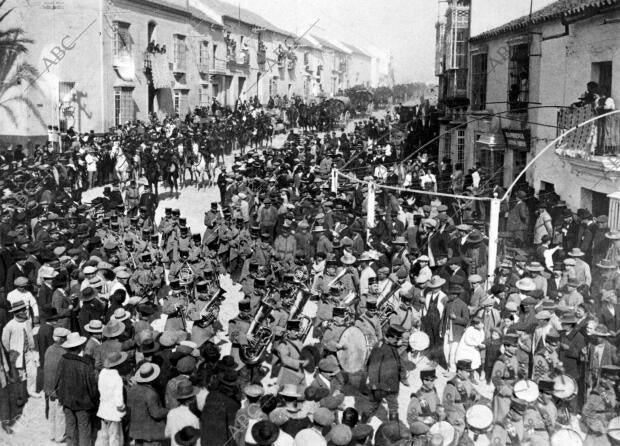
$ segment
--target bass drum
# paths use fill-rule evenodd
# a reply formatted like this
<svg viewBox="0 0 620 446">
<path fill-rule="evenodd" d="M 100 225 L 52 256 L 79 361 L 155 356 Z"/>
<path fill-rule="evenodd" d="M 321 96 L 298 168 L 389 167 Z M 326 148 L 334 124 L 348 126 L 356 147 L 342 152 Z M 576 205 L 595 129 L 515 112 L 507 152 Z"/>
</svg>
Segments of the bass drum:
<svg viewBox="0 0 620 446">
<path fill-rule="evenodd" d="M 345 372 L 352 373 L 356 373 L 364 369 L 365 367 L 373 345 L 364 333 L 358 327 L 352 326 L 344 330 L 338 342 L 342 345 L 346 346 L 346 349 L 337 351 L 337 357 L 341 367 Z"/>
</svg>

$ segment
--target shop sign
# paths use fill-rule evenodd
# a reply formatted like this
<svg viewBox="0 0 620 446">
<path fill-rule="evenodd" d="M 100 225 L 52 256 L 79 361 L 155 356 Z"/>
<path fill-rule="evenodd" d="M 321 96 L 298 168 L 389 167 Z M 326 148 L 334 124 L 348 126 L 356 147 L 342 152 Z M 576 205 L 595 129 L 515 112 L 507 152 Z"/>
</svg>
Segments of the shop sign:
<svg viewBox="0 0 620 446">
<path fill-rule="evenodd" d="M 530 129 L 502 129 L 503 134 L 506 142 L 506 146 L 511 149 L 515 150 L 526 151 L 530 151 L 530 140 L 531 134 Z"/>
</svg>

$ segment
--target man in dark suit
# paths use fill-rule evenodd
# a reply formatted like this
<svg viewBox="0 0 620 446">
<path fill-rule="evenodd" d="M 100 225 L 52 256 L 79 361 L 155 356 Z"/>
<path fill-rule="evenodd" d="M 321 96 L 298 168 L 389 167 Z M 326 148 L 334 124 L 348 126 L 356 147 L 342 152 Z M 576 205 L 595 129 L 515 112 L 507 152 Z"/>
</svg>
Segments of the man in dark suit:
<svg viewBox="0 0 620 446">
<path fill-rule="evenodd" d="M 230 444 L 234 441 L 231 428 L 235 419 L 235 415 L 241 406 L 237 393 L 237 373 L 232 370 L 227 370 L 220 379 L 217 388 L 209 392 L 206 398 L 200 419 L 201 433 L 201 444 L 217 446 L 222 446 Z"/>
<path fill-rule="evenodd" d="M 54 290 L 52 288 L 52 281 L 56 274 L 51 268 L 49 270 L 45 269 L 41 274 L 42 284 L 38 291 L 36 298 L 37 303 L 40 311 L 43 306 L 52 305 L 52 298 Z"/>
<path fill-rule="evenodd" d="M 444 309 L 441 326 L 441 336 L 444 340 L 444 354 L 450 371 L 456 370 L 456 352 L 458 344 L 465 330 L 469 323 L 469 309 L 466 303 L 460 297 L 464 290 L 462 286 L 454 284 L 449 287 L 448 300 Z"/>
<path fill-rule="evenodd" d="M 529 211 L 525 202 L 527 195 L 525 191 L 517 191 L 517 201 L 513 208 L 509 212 L 507 218 L 507 231 L 511 233 L 517 247 L 522 247 L 529 238 L 527 233 L 529 226 L 529 222 L 530 218 Z"/>
<path fill-rule="evenodd" d="M 363 419 L 364 422 L 372 417 L 381 404 L 384 399 L 387 401 L 390 420 L 398 418 L 398 401 L 399 383 L 408 386 L 406 370 L 400 356 L 398 349 L 398 342 L 401 338 L 405 330 L 400 326 L 392 325 L 387 329 L 383 343 L 374 347 L 370 354 L 367 367 L 368 381 L 370 387 L 371 393 L 370 409 Z"/>
<path fill-rule="evenodd" d="M 164 441 L 165 437 L 165 430 L 167 411 L 152 383 L 160 376 L 160 369 L 158 365 L 153 363 L 145 362 L 140 367 L 136 373 L 135 378 L 136 384 L 128 388 L 127 395 L 127 406 L 131 415 L 129 422 L 129 437 L 138 444 Z"/>
<path fill-rule="evenodd" d="M 607 327 L 615 338 L 617 343 L 620 338 L 620 305 L 617 304 L 616 290 L 603 290 L 601 298 L 601 308 L 599 314 L 599 321 Z"/>
</svg>

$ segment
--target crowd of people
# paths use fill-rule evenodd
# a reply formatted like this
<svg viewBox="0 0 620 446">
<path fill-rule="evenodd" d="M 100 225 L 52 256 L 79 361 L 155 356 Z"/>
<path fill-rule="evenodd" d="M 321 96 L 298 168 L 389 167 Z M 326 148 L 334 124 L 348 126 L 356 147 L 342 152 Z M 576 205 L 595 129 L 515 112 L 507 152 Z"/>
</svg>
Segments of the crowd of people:
<svg viewBox="0 0 620 446">
<path fill-rule="evenodd" d="M 61 166 L 65 155 L 34 163 L 23 159 L 3 165 L 0 271 L 0 334 L 0 414 L 3 435 L 11 436 L 29 398 L 44 399 L 49 440 L 75 445 L 341 445 L 620 445 L 619 391 L 620 287 L 620 232 L 606 228 L 607 218 L 582 209 L 573 212 L 557 200 L 541 200 L 520 189 L 502 214 L 503 237 L 511 241 L 501 250 L 497 270 L 489 272 L 486 212 L 478 203 L 445 199 L 425 193 L 378 188 L 373 227 L 367 226 L 368 190 L 364 181 L 340 181 L 334 193 L 329 172 L 336 167 L 362 179 L 430 191 L 453 188 L 444 159 L 439 166 L 423 153 L 403 169 L 401 147 L 391 139 L 391 123 L 370 117 L 348 134 L 291 131 L 282 148 L 252 147 L 234 156 L 234 164 L 221 166 L 215 182 L 221 197 L 205 206 L 205 233 L 194 232 L 179 209 L 165 208 L 161 220 L 154 221 L 158 204 L 157 177 L 141 190 L 138 177 L 147 167 L 123 178 L 90 203 L 84 203 Z M 193 123 L 176 121 L 148 130 L 133 125 L 107 137 L 124 151 L 139 141 L 144 154 L 158 154 L 157 145 L 174 147 L 202 133 Z M 480 183 L 474 176 L 471 184 L 458 185 L 475 196 Z M 229 277 L 241 293 L 222 288 L 221 277 Z M 88 137 L 81 145 L 101 145 Z"/>
</svg>

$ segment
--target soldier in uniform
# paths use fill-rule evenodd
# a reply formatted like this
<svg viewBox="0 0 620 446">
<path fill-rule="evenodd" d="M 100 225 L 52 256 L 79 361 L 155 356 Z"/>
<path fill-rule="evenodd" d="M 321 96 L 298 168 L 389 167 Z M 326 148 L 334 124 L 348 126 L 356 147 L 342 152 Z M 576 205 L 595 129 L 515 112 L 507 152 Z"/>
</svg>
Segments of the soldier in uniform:
<svg viewBox="0 0 620 446">
<path fill-rule="evenodd" d="M 222 218 L 222 214 L 218 211 L 218 202 L 212 202 L 210 206 L 210 210 L 206 211 L 204 218 L 204 223 L 207 228 L 211 228 L 215 226 Z"/>
<path fill-rule="evenodd" d="M 303 344 L 300 338 L 300 331 L 301 325 L 299 319 L 290 319 L 286 325 L 286 332 L 284 338 L 275 348 L 275 353 L 277 356 L 281 367 L 278 374 L 277 382 L 280 387 L 288 384 L 301 385 L 305 378 L 304 367 L 308 364 L 308 360 L 301 357 L 301 351 Z"/>
<path fill-rule="evenodd" d="M 366 303 L 365 309 L 362 309 L 361 313 L 355 322 L 355 326 L 359 328 L 365 335 L 370 342 L 370 345 L 374 346 L 383 341 L 383 334 L 381 324 L 377 314 L 377 304 L 375 300 L 368 300 Z"/>
<path fill-rule="evenodd" d="M 541 379 L 551 379 L 564 370 L 558 356 L 558 348 L 560 337 L 556 330 L 552 329 L 547 335 L 545 344 L 541 343 L 533 358 L 532 380 L 537 382 Z"/>
<path fill-rule="evenodd" d="M 601 367 L 600 376 L 597 387 L 592 390 L 586 399 L 585 404 L 582 410 L 582 425 L 587 435 L 583 446 L 598 446 L 605 443 L 606 439 L 606 429 L 611 419 L 615 417 L 618 404 L 614 387 L 620 378 L 620 367 L 615 365 L 605 365 Z"/>
<path fill-rule="evenodd" d="M 491 442 L 493 446 L 519 445 L 524 436 L 523 416 L 526 409 L 526 402 L 515 397 L 514 396 L 511 400 L 509 412 L 505 417 L 494 425 L 491 435 Z"/>
<path fill-rule="evenodd" d="M 427 368 L 420 371 L 420 378 L 422 382 L 422 387 L 416 392 L 412 394 L 407 411 L 407 422 L 410 426 L 415 422 L 422 422 L 426 424 L 431 424 L 429 421 L 437 418 L 437 408 L 440 404 L 439 396 L 435 387 L 436 373 L 434 368 Z"/>
<path fill-rule="evenodd" d="M 557 410 L 553 402 L 554 380 L 541 379 L 538 384 L 540 393 L 537 401 L 531 405 L 527 407 L 523 418 L 526 438 L 527 436 L 533 445 L 546 445 L 550 443 L 550 436 L 553 432 L 557 415 Z"/>
<path fill-rule="evenodd" d="M 239 313 L 236 318 L 229 320 L 228 336 L 231 343 L 231 355 L 237 364 L 241 364 L 241 361 L 239 353 L 241 346 L 247 345 L 248 341 L 247 337 L 252 319 L 250 311 L 250 299 L 243 299 L 238 304 Z"/>
<path fill-rule="evenodd" d="M 518 377 L 519 363 L 516 354 L 518 341 L 518 337 L 515 333 L 514 335 L 505 335 L 503 341 L 504 353 L 495 361 L 492 371 L 492 381 L 495 388 L 493 400 L 493 407 L 494 421 L 498 422 L 504 419 L 508 413 L 510 406 L 511 397 L 513 393 L 513 386 Z"/>
<path fill-rule="evenodd" d="M 456 408 L 464 413 L 470 406 L 474 404 L 478 397 L 478 395 L 470 379 L 472 360 L 458 360 L 456 363 L 456 375 L 452 379 L 448 381 L 444 390 L 442 401 L 445 409 Z"/>
<path fill-rule="evenodd" d="M 332 318 L 324 323 L 324 326 L 322 331 L 320 344 L 324 352 L 334 352 L 343 347 L 339 342 L 341 335 L 347 327 L 345 319 L 346 317 L 346 307 L 337 306 L 332 308 Z"/>
</svg>

